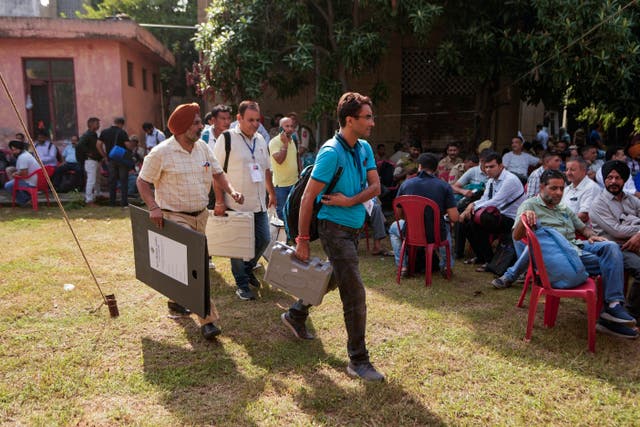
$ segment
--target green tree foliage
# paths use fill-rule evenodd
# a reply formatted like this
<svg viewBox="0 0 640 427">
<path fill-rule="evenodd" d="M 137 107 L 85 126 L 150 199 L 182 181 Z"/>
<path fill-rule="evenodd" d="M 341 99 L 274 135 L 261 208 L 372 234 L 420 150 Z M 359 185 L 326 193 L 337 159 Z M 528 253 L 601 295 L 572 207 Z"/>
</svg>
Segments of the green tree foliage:
<svg viewBox="0 0 640 427">
<path fill-rule="evenodd" d="M 317 95 L 309 115 L 313 119 L 318 119 L 335 107 L 335 100 L 340 93 L 350 88 L 350 82 L 355 74 L 368 72 L 376 66 L 388 48 L 391 34 L 403 24 L 426 37 L 440 9 L 421 0 L 403 2 L 401 8 L 395 1 L 379 0 L 356 1 L 336 0 L 325 1 L 315 0 L 302 1 L 296 0 L 213 0 L 209 6 L 207 22 L 200 26 L 195 38 L 196 49 L 201 53 L 201 60 L 194 69 L 193 77 L 200 93 L 218 92 L 235 103 L 244 98 L 259 98 L 267 85 L 275 89 L 278 95 L 283 98 L 296 95 L 304 85 L 312 83 L 317 86 Z M 385 94 L 378 81 L 375 93 Z"/>
<path fill-rule="evenodd" d="M 438 49 L 438 61 L 453 73 L 477 79 L 489 92 L 487 109 L 513 84 L 519 89 L 522 99 L 534 103 L 542 101 L 550 108 L 563 104 L 565 98 L 583 110 L 583 118 L 591 122 L 603 118 L 607 124 L 623 124 L 630 119 L 640 116 L 640 107 L 637 102 L 639 87 L 636 83 L 640 74 L 638 27 L 638 7 L 626 7 L 630 1 L 600 0 L 515 0 L 508 1 L 486 0 L 479 1 L 449 0 L 444 18 L 446 33 Z"/>
<path fill-rule="evenodd" d="M 543 101 L 548 108 L 556 108 L 567 100 L 580 108 L 589 120 L 606 119 L 607 123 L 618 124 L 640 117 L 640 103 L 635 102 L 639 94 L 640 54 L 638 7 L 628 0 L 365 0 L 358 1 L 331 0 L 213 0 L 208 9 L 208 21 L 200 26 L 194 40 L 201 57 L 192 75 L 200 93 L 217 91 L 234 102 L 244 98 L 259 98 L 267 85 L 273 87 L 281 97 L 294 96 L 306 84 L 315 84 L 317 95 L 309 118 L 318 118 L 333 109 L 337 94 L 349 88 L 354 74 L 371 72 L 387 51 L 392 34 L 399 33 L 413 37 L 419 42 L 426 42 L 434 36 L 438 39 L 437 56 L 439 64 L 451 73 L 476 80 L 479 95 L 476 108 L 486 126 L 494 109 L 506 98 L 518 93 L 523 100 L 533 103 Z M 387 93 L 379 81 L 372 93 Z"/>
<path fill-rule="evenodd" d="M 79 18 L 92 19 L 102 19 L 123 13 L 139 23 L 154 24 L 187 25 L 195 25 L 197 18 L 197 0 L 101 0 L 92 5 L 85 5 L 85 13 L 77 13 Z M 192 40 L 193 30 L 168 28 L 157 28 L 149 27 L 148 30 L 174 54 L 176 61 L 176 67 L 164 67 L 161 72 L 161 80 L 167 96 L 186 96 L 191 89 L 187 88 L 185 73 L 198 58 Z"/>
</svg>

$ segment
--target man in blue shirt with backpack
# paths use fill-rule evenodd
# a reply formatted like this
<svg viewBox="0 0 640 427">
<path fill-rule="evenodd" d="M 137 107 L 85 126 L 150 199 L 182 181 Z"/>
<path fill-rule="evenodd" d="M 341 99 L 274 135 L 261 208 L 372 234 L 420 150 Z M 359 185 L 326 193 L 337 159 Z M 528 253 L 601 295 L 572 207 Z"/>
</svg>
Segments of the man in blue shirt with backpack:
<svg viewBox="0 0 640 427">
<path fill-rule="evenodd" d="M 370 381 L 383 381 L 384 377 L 371 365 L 365 342 L 366 316 L 366 295 L 359 271 L 357 250 L 359 235 L 364 223 L 366 212 L 365 204 L 380 193 L 380 184 L 372 149 L 363 138 L 369 137 L 374 124 L 371 99 L 358 93 L 348 92 L 342 95 L 338 103 L 337 115 L 340 126 L 339 132 L 323 145 L 319 152 L 309 181 L 302 197 L 299 213 L 299 231 L 296 240 L 296 257 L 304 261 L 309 260 L 309 228 L 314 202 L 320 195 L 322 206 L 318 213 L 318 232 L 323 248 L 333 267 L 333 281 L 337 283 L 341 298 L 348 339 L 347 347 L 350 360 L 347 369 L 348 375 Z M 309 313 L 309 306 L 299 300 L 281 317 L 284 324 L 300 339 L 311 339 L 315 338 L 306 329 L 305 322 Z M 344 169 L 331 194 L 324 194 L 325 188 L 332 180 L 339 167 Z"/>
</svg>

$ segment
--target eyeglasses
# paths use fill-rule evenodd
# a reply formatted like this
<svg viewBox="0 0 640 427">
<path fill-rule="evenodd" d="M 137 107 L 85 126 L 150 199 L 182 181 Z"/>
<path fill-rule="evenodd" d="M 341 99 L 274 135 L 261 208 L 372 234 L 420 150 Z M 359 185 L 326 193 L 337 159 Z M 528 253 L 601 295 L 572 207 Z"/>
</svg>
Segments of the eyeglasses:
<svg viewBox="0 0 640 427">
<path fill-rule="evenodd" d="M 369 115 L 359 116 L 354 116 L 358 119 L 364 118 L 365 120 L 370 121 L 374 121 L 375 119 L 374 115 L 368 114 Z"/>
</svg>

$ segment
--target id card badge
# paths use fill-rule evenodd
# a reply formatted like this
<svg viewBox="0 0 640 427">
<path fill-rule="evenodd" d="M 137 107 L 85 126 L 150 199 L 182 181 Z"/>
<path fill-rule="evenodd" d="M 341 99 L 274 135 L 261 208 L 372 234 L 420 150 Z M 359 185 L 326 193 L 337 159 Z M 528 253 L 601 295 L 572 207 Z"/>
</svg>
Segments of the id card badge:
<svg viewBox="0 0 640 427">
<path fill-rule="evenodd" d="M 370 199 L 362 203 L 368 215 L 371 215 L 374 205 L 373 199 Z"/>
<path fill-rule="evenodd" d="M 250 171 L 250 175 L 253 183 L 255 183 L 262 182 L 264 174 L 263 174 L 259 164 L 255 163 L 250 163 L 252 164 L 249 164 Z"/>
</svg>

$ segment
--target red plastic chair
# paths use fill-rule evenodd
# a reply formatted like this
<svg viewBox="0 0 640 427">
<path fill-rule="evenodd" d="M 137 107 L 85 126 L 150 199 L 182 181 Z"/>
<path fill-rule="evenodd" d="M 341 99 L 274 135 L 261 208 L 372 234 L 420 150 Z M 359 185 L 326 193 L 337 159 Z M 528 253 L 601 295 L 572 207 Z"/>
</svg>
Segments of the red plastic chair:
<svg viewBox="0 0 640 427">
<path fill-rule="evenodd" d="M 405 227 L 402 246 L 400 253 L 400 261 L 397 272 L 397 283 L 400 284 L 401 273 L 404 257 L 408 247 L 409 251 L 409 272 L 413 273 L 415 266 L 415 254 L 418 247 L 425 247 L 425 286 L 430 286 L 432 282 L 432 266 L 433 252 L 435 248 L 444 247 L 446 252 L 446 278 L 451 279 L 451 258 L 449 240 L 441 240 L 440 229 L 441 214 L 438 205 L 432 200 L 424 197 L 411 195 L 403 195 L 394 199 L 393 204 L 396 220 L 399 230 L 403 233 L 399 226 L 400 212 L 404 212 Z M 432 210 L 434 219 L 433 228 L 434 242 L 430 243 L 427 240 L 424 218 L 424 213 L 427 208 Z"/>
<path fill-rule="evenodd" d="M 542 256 L 541 249 L 536 236 L 527 223 L 524 214 L 520 219 L 525 227 L 530 255 L 529 271 L 532 275 L 530 303 L 525 340 L 530 341 L 538 304 L 541 294 L 546 296 L 544 319 L 544 325 L 550 328 L 555 325 L 559 306 L 560 298 L 581 298 L 587 303 L 588 348 L 590 352 L 595 352 L 595 346 L 598 292 L 595 281 L 590 277 L 582 284 L 572 289 L 554 289 L 550 284 Z"/>
<path fill-rule="evenodd" d="M 49 196 L 50 190 L 42 169 L 38 169 L 29 175 L 23 178 L 14 178 L 14 183 L 12 195 L 12 207 L 15 207 L 17 191 L 21 190 L 29 193 L 31 197 L 32 207 L 36 212 L 38 209 L 38 192 L 40 191 L 44 192 L 47 201 L 47 205 L 50 206 L 49 201 Z M 19 182 L 22 180 L 34 176 L 32 175 L 37 175 L 37 187 L 20 186 Z"/>
</svg>

